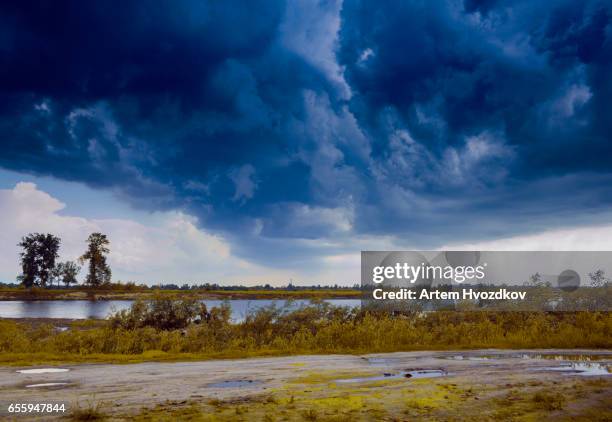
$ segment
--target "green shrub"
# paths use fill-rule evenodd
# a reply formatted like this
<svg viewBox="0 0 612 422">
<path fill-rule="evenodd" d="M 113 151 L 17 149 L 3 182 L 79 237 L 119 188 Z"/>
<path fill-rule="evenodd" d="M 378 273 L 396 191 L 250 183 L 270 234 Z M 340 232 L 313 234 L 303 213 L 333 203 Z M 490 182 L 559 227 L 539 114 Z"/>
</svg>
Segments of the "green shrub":
<svg viewBox="0 0 612 422">
<path fill-rule="evenodd" d="M 206 305 L 194 298 L 188 299 L 174 300 L 171 298 L 158 295 L 150 300 L 138 300 L 128 309 L 115 313 L 110 319 L 112 326 L 116 328 L 133 329 L 147 327 L 151 327 L 163 330 L 183 329 L 193 323 L 197 323 L 210 320 L 212 316 L 207 310 Z"/>
</svg>

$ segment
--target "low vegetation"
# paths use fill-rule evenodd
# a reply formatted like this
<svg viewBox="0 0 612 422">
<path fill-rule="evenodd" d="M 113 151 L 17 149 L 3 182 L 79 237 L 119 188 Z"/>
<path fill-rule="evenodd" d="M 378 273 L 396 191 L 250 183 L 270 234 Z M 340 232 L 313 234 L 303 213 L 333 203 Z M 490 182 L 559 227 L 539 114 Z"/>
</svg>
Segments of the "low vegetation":
<svg viewBox="0 0 612 422">
<path fill-rule="evenodd" d="M 59 331 L 51 324 L 33 324 L 4 320 L 0 321 L 0 360 L 7 365 L 53 361 L 119 361 L 200 359 L 204 358 L 317 353 L 367 353 L 417 350 L 493 348 L 612 348 L 612 315 L 605 312 L 546 313 L 542 312 L 434 312 L 395 316 L 368 313 L 357 309 L 337 307 L 321 302 L 298 308 L 271 306 L 249 314 L 243 322 L 231 322 L 229 305 L 208 309 L 193 299 L 170 300 L 159 297 L 153 300 L 137 301 L 130 310 L 118 313 L 106 321 L 89 324 L 81 321 L 72 325 L 69 330 Z"/>
<path fill-rule="evenodd" d="M 95 399 L 91 399 L 84 404 L 79 403 L 75 403 L 72 408 L 68 417 L 72 421 L 84 422 L 85 421 L 103 421 L 108 417 L 101 409 L 101 403 L 95 401 Z"/>
<path fill-rule="evenodd" d="M 187 327 L 192 324 L 208 323 L 212 319 L 220 321 L 228 321 L 230 313 L 229 307 L 225 306 L 214 308 L 209 313 L 205 304 L 193 298 L 181 300 L 176 300 L 166 297 L 161 296 L 153 300 L 138 300 L 132 305 L 130 309 L 117 312 L 109 318 L 112 327 L 127 330 L 142 329 L 140 328 L 150 327 L 161 330 L 167 330 L 182 329 Z"/>
<path fill-rule="evenodd" d="M 259 286 L 251 287 L 239 286 L 195 285 L 184 288 L 172 284 L 155 286 L 144 286 L 129 282 L 127 283 L 111 283 L 93 287 L 89 286 L 59 287 L 54 286 L 45 288 L 39 287 L 26 288 L 15 284 L 0 284 L 0 300 L 125 300 L 150 299 L 158 295 L 164 295 L 175 298 L 184 298 L 193 297 L 201 299 L 305 299 L 360 298 L 363 293 L 357 288 L 306 286 L 287 286 L 281 287 Z"/>
<path fill-rule="evenodd" d="M 610 381 L 603 379 L 598 380 L 599 387 L 584 379 L 574 380 L 568 377 L 555 381 L 532 382 L 526 383 L 485 384 L 463 379 L 414 380 L 408 383 L 402 380 L 391 380 L 353 385 L 342 385 L 328 381 L 328 377 L 323 376 L 321 380 L 286 386 L 258 395 L 249 395 L 237 398 L 178 401 L 167 401 L 152 408 L 143 408 L 140 413 L 125 419 L 139 421 L 170 421 L 179 420 L 202 421 L 307 421 L 348 422 L 380 420 L 395 421 L 518 421 L 609 421 L 612 414 L 606 393 L 610 387 Z"/>
</svg>

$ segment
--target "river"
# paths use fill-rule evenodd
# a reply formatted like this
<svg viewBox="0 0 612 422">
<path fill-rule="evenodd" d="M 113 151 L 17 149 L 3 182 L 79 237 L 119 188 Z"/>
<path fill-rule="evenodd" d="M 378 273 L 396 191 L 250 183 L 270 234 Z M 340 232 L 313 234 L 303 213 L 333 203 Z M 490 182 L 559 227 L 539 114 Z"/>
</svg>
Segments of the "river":
<svg viewBox="0 0 612 422">
<path fill-rule="evenodd" d="M 77 300 L 47 300 L 43 301 L 0 301 L 0 318 L 62 318 L 71 319 L 104 318 L 113 312 L 129 308 L 133 302 L 132 300 L 117 300 L 99 301 Z M 286 300 L 254 299 L 232 299 L 227 301 L 231 307 L 232 319 L 236 322 L 243 320 L 247 314 L 259 308 L 271 305 L 285 306 Z M 360 305 L 360 299 L 329 299 L 324 301 L 337 306 L 356 307 Z M 224 300 L 203 300 L 209 309 L 222 304 Z M 296 308 L 308 304 L 310 300 L 294 300 L 292 306 Z"/>
</svg>

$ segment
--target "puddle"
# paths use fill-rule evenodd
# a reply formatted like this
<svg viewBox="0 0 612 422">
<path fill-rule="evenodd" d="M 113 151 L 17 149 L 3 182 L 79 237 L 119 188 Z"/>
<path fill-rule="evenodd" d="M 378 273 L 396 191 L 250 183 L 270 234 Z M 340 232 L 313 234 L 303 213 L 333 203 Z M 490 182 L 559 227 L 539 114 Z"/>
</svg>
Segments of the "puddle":
<svg viewBox="0 0 612 422">
<path fill-rule="evenodd" d="M 455 355 L 453 356 L 446 356 L 442 357 L 443 359 L 458 360 L 479 361 L 494 359 L 498 358 L 499 357 L 485 356 L 471 356 Z"/>
<path fill-rule="evenodd" d="M 414 371 L 410 371 L 402 374 L 406 378 L 413 378 L 417 379 L 422 378 L 431 378 L 440 377 L 448 375 L 448 373 L 444 371 L 440 370 L 416 370 Z"/>
<path fill-rule="evenodd" d="M 409 357 L 403 358 L 391 357 L 387 358 L 379 357 L 362 357 L 369 365 L 374 366 L 387 366 L 396 365 L 402 362 L 411 361 L 415 361 L 421 357 Z"/>
<path fill-rule="evenodd" d="M 583 376 L 597 376 L 612 375 L 610 371 L 612 368 L 605 364 L 597 363 L 578 362 L 576 363 L 569 363 L 569 364 L 551 367 L 533 368 L 531 369 L 535 371 L 554 371 Z"/>
<path fill-rule="evenodd" d="M 45 383 L 26 385 L 25 388 L 36 388 L 53 387 L 64 386 L 70 384 L 66 382 L 52 382 L 50 383 Z"/>
<path fill-rule="evenodd" d="M 369 364 L 375 366 L 386 366 L 390 364 L 390 363 L 389 359 L 381 358 L 367 358 L 368 365 Z"/>
<path fill-rule="evenodd" d="M 205 385 L 208 388 L 235 388 L 251 386 L 261 383 L 261 381 L 247 380 L 227 380 L 225 381 L 217 382 Z"/>
<path fill-rule="evenodd" d="M 36 374 L 53 373 L 57 373 L 68 372 L 69 370 L 70 369 L 58 368 L 37 368 L 35 369 L 30 369 L 20 370 L 16 371 L 16 372 L 24 374 Z"/>
<path fill-rule="evenodd" d="M 528 357 L 524 357 L 524 359 L 544 359 L 560 361 L 567 361 L 588 362 L 592 362 L 612 360 L 612 355 L 590 355 L 568 354 L 537 354 L 533 355 L 529 355 Z"/>
<path fill-rule="evenodd" d="M 409 379 L 432 378 L 440 377 L 448 375 L 445 371 L 439 370 L 415 370 L 409 371 L 401 372 L 397 374 L 388 373 L 378 376 L 361 377 L 345 379 L 338 379 L 334 382 L 343 383 L 355 383 L 377 381 L 392 379 L 404 378 Z"/>
<path fill-rule="evenodd" d="M 462 355 L 440 356 L 438 357 L 442 359 L 453 360 L 482 361 L 504 359 L 515 359 L 534 360 L 541 359 L 561 361 L 593 362 L 600 361 L 612 360 L 612 355 L 592 355 L 570 354 L 547 354 L 525 353 L 514 353 L 516 354 L 482 355 Z"/>
</svg>

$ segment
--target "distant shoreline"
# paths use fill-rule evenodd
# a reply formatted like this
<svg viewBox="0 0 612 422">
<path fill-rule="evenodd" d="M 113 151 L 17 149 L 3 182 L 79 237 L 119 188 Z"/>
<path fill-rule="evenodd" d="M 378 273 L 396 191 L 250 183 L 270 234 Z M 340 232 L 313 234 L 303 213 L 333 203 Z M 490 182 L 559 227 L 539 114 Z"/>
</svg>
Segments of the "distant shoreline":
<svg viewBox="0 0 612 422">
<path fill-rule="evenodd" d="M 359 299 L 362 291 L 350 289 L 309 289 L 283 290 L 279 289 L 263 290 L 165 290 L 159 289 L 128 291 L 109 289 L 90 289 L 82 288 L 60 289 L 39 289 L 30 292 L 23 289 L 13 288 L 0 289 L 0 301 L 47 300 L 134 300 L 151 298 L 157 294 L 166 295 L 177 298 L 183 298 L 188 297 L 192 298 L 213 300 L 234 299 Z"/>
</svg>

